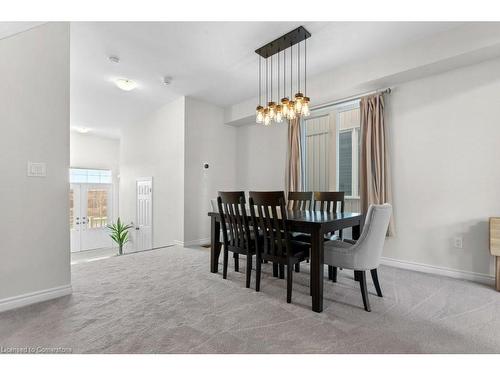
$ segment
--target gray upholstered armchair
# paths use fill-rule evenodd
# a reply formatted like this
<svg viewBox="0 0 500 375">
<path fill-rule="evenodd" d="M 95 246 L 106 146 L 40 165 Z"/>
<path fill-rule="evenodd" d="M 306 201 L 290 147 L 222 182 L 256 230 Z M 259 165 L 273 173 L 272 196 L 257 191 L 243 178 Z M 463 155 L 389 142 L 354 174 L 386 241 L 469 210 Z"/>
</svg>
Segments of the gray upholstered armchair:
<svg viewBox="0 0 500 375">
<path fill-rule="evenodd" d="M 372 277 L 378 296 L 382 298 L 382 294 L 378 279 L 377 269 L 380 263 L 384 242 L 392 212 L 392 206 L 388 204 L 381 205 L 371 205 L 368 210 L 365 221 L 364 227 L 359 239 L 355 242 L 335 241 L 329 241 L 324 244 L 324 263 L 334 267 L 333 277 L 333 281 L 336 282 L 336 275 L 337 267 L 354 270 L 355 280 L 360 283 L 361 290 L 364 306 L 366 311 L 370 311 L 366 281 L 366 275 L 365 271 L 370 270 Z"/>
</svg>

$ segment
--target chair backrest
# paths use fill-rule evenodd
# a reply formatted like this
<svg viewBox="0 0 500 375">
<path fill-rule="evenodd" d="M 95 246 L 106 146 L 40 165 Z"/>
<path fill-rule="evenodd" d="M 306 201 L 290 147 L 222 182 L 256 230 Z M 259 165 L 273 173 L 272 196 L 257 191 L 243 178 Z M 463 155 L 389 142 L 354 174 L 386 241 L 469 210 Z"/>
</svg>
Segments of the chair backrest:
<svg viewBox="0 0 500 375">
<path fill-rule="evenodd" d="M 311 210 L 312 208 L 313 196 L 313 192 L 288 192 L 288 201 L 287 208 L 295 210 Z"/>
<path fill-rule="evenodd" d="M 270 257 L 284 257 L 288 256 L 287 249 L 288 234 L 286 220 L 287 217 L 285 195 L 283 191 L 275 191 L 271 192 L 249 192 L 249 201 L 252 223 L 255 233 L 255 238 L 259 238 L 258 245 L 258 250 L 260 254 Z"/>
<path fill-rule="evenodd" d="M 314 192 L 314 210 L 338 212 L 338 206 L 340 203 L 340 212 L 343 213 L 344 211 L 344 204 L 345 192 Z"/>
<path fill-rule="evenodd" d="M 243 250 L 249 250 L 250 248 L 251 234 L 247 217 L 245 194 L 242 190 L 237 192 L 219 192 L 219 196 L 217 199 L 224 244 L 228 249 L 237 248 Z"/>
<path fill-rule="evenodd" d="M 356 251 L 355 262 L 359 269 L 373 269 L 378 267 L 382 253 L 385 239 L 387 232 L 392 212 L 392 206 L 388 203 L 381 205 L 370 205 L 367 212 L 364 227 L 359 239 L 350 251 Z"/>
</svg>

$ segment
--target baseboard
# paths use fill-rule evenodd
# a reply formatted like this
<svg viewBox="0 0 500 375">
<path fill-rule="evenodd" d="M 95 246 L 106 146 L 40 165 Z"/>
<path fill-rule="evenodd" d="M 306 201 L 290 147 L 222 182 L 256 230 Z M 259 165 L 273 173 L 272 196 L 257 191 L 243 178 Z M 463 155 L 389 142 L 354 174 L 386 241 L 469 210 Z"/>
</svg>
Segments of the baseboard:
<svg viewBox="0 0 500 375">
<path fill-rule="evenodd" d="M 471 281 L 489 285 L 494 285 L 495 279 L 493 275 L 464 271 L 431 265 L 408 261 L 394 259 L 392 258 L 382 257 L 381 264 L 397 268 L 438 275 Z"/>
<path fill-rule="evenodd" d="M 49 300 L 71 294 L 72 292 L 72 288 L 71 284 L 48 289 L 47 289 L 12 297 L 10 297 L 0 300 L 0 312 L 9 310 Z"/>
<path fill-rule="evenodd" d="M 211 238 L 204 238 L 195 240 L 187 241 L 174 241 L 175 244 L 178 245 L 185 247 L 193 246 L 197 246 L 202 245 L 209 244 L 211 240 L 209 239 Z"/>
</svg>

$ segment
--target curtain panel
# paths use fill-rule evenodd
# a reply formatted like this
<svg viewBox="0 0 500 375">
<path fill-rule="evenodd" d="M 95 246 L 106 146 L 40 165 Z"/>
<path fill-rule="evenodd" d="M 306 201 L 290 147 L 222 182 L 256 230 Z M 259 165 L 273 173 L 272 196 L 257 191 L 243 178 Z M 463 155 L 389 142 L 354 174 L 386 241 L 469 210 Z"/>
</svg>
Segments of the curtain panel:
<svg viewBox="0 0 500 375">
<path fill-rule="evenodd" d="M 384 116 L 384 99 L 383 94 L 376 94 L 367 97 L 363 97 L 360 102 L 361 129 L 360 162 L 360 196 L 362 213 L 366 213 L 370 204 L 375 204 L 392 203 L 391 170 L 389 156 L 387 127 Z M 395 234 L 393 216 L 391 218 L 387 235 L 391 236 Z"/>
<path fill-rule="evenodd" d="M 289 120 L 288 133 L 287 156 L 286 175 L 285 189 L 287 193 L 290 191 L 302 191 L 302 179 L 301 156 L 301 131 L 300 120 L 296 118 L 297 119 Z"/>
</svg>

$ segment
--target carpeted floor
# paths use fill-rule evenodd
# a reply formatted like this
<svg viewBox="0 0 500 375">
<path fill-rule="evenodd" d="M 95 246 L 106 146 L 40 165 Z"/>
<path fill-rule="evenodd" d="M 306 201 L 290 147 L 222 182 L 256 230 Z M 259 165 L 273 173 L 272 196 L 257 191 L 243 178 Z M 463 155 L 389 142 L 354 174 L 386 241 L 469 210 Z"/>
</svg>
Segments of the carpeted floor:
<svg viewBox="0 0 500 375">
<path fill-rule="evenodd" d="M 500 353 L 500 293 L 482 285 L 382 266 L 379 272 L 384 298 L 374 295 L 373 284 L 369 283 L 372 313 L 364 312 L 358 286 L 350 272 L 339 272 L 339 283 L 325 282 L 324 312 L 320 314 L 311 311 L 308 284 L 309 269 L 305 264 L 300 274 L 295 274 L 292 304 L 287 304 L 285 281 L 271 277 L 271 265 L 265 265 L 261 293 L 244 287 L 244 273 L 234 273 L 232 261 L 227 281 L 222 279 L 222 275 L 209 273 L 209 250 L 200 248 L 174 247 L 73 265 L 73 295 L 0 314 L 0 347 L 57 347 L 70 348 L 76 353 Z M 244 271 L 244 260 L 239 267 Z"/>
</svg>

